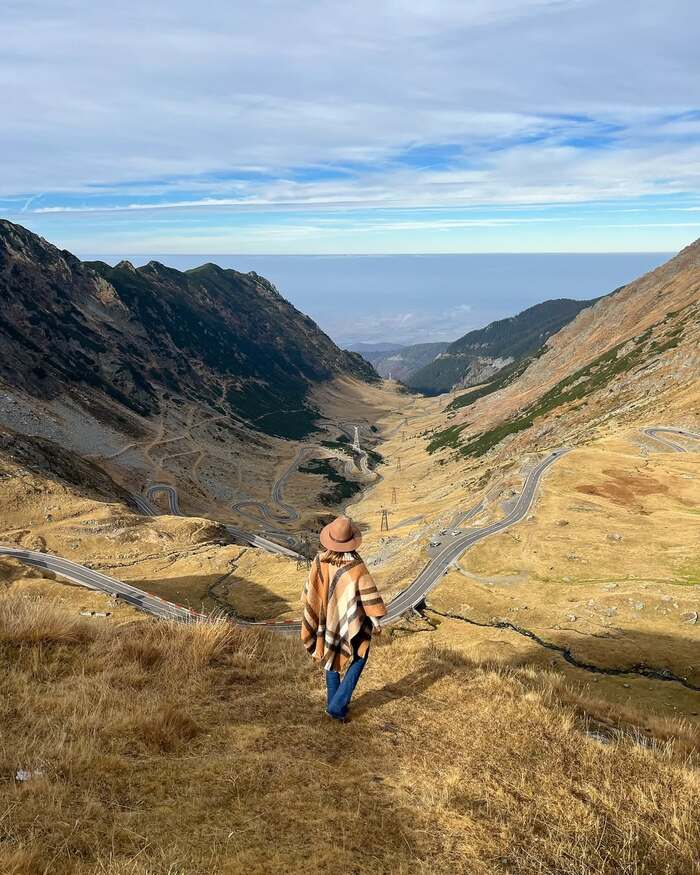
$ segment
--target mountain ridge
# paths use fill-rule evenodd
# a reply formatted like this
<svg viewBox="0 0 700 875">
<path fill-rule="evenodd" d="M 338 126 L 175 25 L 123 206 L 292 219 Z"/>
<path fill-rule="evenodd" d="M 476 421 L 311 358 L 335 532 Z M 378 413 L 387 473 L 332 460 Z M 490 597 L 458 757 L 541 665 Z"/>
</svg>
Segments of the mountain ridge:
<svg viewBox="0 0 700 875">
<path fill-rule="evenodd" d="M 254 273 L 245 274 L 208 263 L 185 273 L 153 261 L 138 268 L 126 260 L 112 267 L 101 261 L 85 262 L 18 225 L 0 219 L 0 297 L 5 305 L 0 316 L 0 380 L 39 399 L 67 394 L 99 416 L 118 418 L 123 429 L 132 415 L 152 417 L 158 413 L 163 395 L 174 395 L 208 403 L 213 409 L 249 423 L 264 416 L 260 430 L 282 437 L 301 437 L 313 431 L 318 412 L 307 397 L 313 385 L 344 374 L 370 383 L 379 379 L 371 365 L 358 354 L 340 350 L 318 326 L 284 299 L 272 283 Z M 294 408 L 296 412 L 283 418 L 273 414 Z"/>
<path fill-rule="evenodd" d="M 432 361 L 408 376 L 406 383 L 409 387 L 427 394 L 439 394 L 450 390 L 454 387 L 467 387 L 494 379 L 499 372 L 533 354 L 555 333 L 598 299 L 580 301 L 568 298 L 559 298 L 545 301 L 534 305 L 513 316 L 492 322 L 483 328 L 470 331 L 452 343 Z"/>
<path fill-rule="evenodd" d="M 431 452 L 449 446 L 467 456 L 480 456 L 502 445 L 510 452 L 529 443 L 551 442 L 557 436 L 560 441 L 584 441 L 604 423 L 613 418 L 643 423 L 643 411 L 652 423 L 655 407 L 664 398 L 677 400 L 687 391 L 692 395 L 700 360 L 700 239 L 661 266 L 598 300 L 548 339 L 538 354 L 525 359 L 515 373 L 504 379 L 497 378 L 482 387 L 457 397 L 448 407 L 451 426 L 435 432 L 430 439 Z M 681 415 L 682 404 L 678 407 L 679 423 L 695 410 L 691 408 Z M 470 426 L 478 421 L 479 432 Z"/>
</svg>

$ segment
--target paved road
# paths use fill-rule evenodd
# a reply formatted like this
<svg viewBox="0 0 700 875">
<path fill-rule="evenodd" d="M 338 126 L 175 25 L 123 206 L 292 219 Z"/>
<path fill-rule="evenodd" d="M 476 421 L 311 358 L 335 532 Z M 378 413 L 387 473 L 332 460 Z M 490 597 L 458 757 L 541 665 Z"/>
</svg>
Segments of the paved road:
<svg viewBox="0 0 700 875">
<path fill-rule="evenodd" d="M 669 440 L 661 435 L 669 434 L 673 434 L 696 440 L 700 440 L 700 434 L 681 429 L 669 427 L 652 427 L 643 429 L 643 433 L 665 446 L 674 452 L 687 452 L 687 449 L 681 445 Z"/>
<path fill-rule="evenodd" d="M 246 499 L 232 503 L 232 509 L 258 522 L 259 518 L 251 514 L 250 510 L 255 509 L 259 514 L 261 519 L 279 523 L 298 521 L 300 514 L 296 509 L 284 501 L 283 492 L 288 479 L 306 459 L 318 457 L 337 457 L 345 461 L 347 474 L 351 474 L 351 468 L 356 467 L 355 459 L 338 450 L 320 446 L 300 447 L 292 461 L 282 474 L 275 480 L 271 488 L 271 500 L 280 509 L 282 513 L 271 510 L 267 503 L 252 499 Z M 375 475 L 374 485 L 381 479 L 380 475 L 368 468 L 368 454 L 362 450 L 358 453 L 360 470 L 366 475 Z M 287 533 L 267 528 L 266 533 L 287 542 L 292 547 L 296 545 L 296 539 Z"/>
<path fill-rule="evenodd" d="M 178 494 L 176 488 L 169 484 L 160 483 L 151 485 L 147 490 L 145 499 L 137 495 L 132 496 L 139 509 L 148 516 L 159 516 L 159 510 L 149 502 L 156 494 L 161 493 L 165 494 L 168 500 L 170 514 L 178 516 L 186 516 L 179 507 Z M 225 528 L 231 535 L 244 542 L 268 552 L 296 559 L 299 555 L 295 551 L 259 535 L 248 532 L 228 524 L 223 524 Z"/>
<path fill-rule="evenodd" d="M 271 489 L 271 499 L 281 509 L 281 513 L 272 511 L 266 503 L 252 499 L 245 499 L 232 504 L 232 510 L 251 516 L 242 508 L 256 508 L 260 513 L 263 519 L 280 522 L 290 522 L 295 521 L 299 518 L 299 514 L 295 508 L 285 502 L 283 496 L 283 489 L 290 475 L 295 472 L 303 460 L 313 451 L 306 447 L 302 447 L 297 452 L 293 460 L 285 470 L 274 482 Z"/>
<path fill-rule="evenodd" d="M 394 623 L 404 614 L 417 606 L 440 581 L 446 570 L 467 548 L 489 536 L 502 531 L 523 519 L 529 511 L 542 478 L 548 469 L 570 450 L 563 448 L 551 453 L 528 474 L 522 491 L 511 511 L 502 519 L 454 538 L 432 559 L 409 585 L 389 603 L 386 624 Z M 168 602 L 158 597 L 84 566 L 59 557 L 15 547 L 0 547 L 0 554 L 17 559 L 25 564 L 53 572 L 75 583 L 110 594 L 115 594 L 131 605 L 158 617 L 183 621 L 192 621 L 201 615 L 185 607 Z M 297 554 L 258 536 L 227 526 L 228 531 L 252 544 L 296 558 Z M 168 495 L 171 513 L 180 514 L 176 490 L 168 484 L 155 484 L 149 489 L 148 497 L 162 490 Z M 237 621 L 240 625 L 265 625 L 277 631 L 289 633 L 298 632 L 300 625 L 294 622 L 278 623 L 272 621 L 256 623 Z M 146 498 L 134 495 L 134 501 L 145 514 L 152 516 L 159 512 Z M 644 431 L 668 431 L 700 440 L 700 435 L 678 429 L 659 429 Z M 483 501 L 464 514 L 463 523 L 483 510 Z"/>
<path fill-rule="evenodd" d="M 356 466 L 360 469 L 362 473 L 368 476 L 374 474 L 378 477 L 369 467 L 369 458 L 366 450 L 362 449 L 361 444 L 359 450 L 354 448 L 355 428 L 366 429 L 371 435 L 371 427 L 366 423 L 360 423 L 356 427 L 356 423 L 337 422 L 336 424 L 340 431 L 353 442 L 351 445 L 352 451 L 357 458 Z M 386 440 L 392 433 L 388 432 L 383 436 Z"/>
<path fill-rule="evenodd" d="M 524 518 L 530 508 L 540 481 L 547 469 L 567 451 L 559 450 L 546 457 L 528 476 L 522 492 L 513 510 L 501 520 L 455 538 L 437 556 L 433 558 L 413 582 L 390 603 L 386 623 L 391 623 L 418 604 L 439 582 L 446 568 L 467 548 L 482 539 L 502 530 Z M 160 618 L 183 621 L 193 621 L 202 615 L 183 606 L 168 602 L 156 596 L 84 566 L 56 556 L 14 547 L 0 547 L 0 554 L 17 559 L 25 564 L 55 573 L 75 583 L 119 597 L 133 606 Z M 135 501 L 144 514 L 155 516 L 158 512 L 148 499 L 162 491 L 168 498 L 171 513 L 181 516 L 176 489 L 168 484 L 155 484 L 149 488 L 146 498 L 134 496 Z M 231 533 L 257 546 L 296 558 L 297 554 L 263 538 L 226 526 Z M 241 625 L 263 625 L 285 633 L 296 633 L 300 627 L 299 623 L 253 622 L 236 621 Z M 483 501 L 464 514 L 464 522 L 483 510 Z"/>
<path fill-rule="evenodd" d="M 431 590 L 437 586 L 449 565 L 459 557 L 467 548 L 489 536 L 504 530 L 523 519 L 528 513 L 543 475 L 554 463 L 570 450 L 560 449 L 550 454 L 531 471 L 527 477 L 521 493 L 513 509 L 502 519 L 454 538 L 432 559 L 409 586 L 395 597 L 389 605 L 385 623 L 395 622 L 404 614 L 419 604 Z M 465 514 L 463 521 L 470 519 L 483 509 L 483 501 Z"/>
<path fill-rule="evenodd" d="M 192 621 L 199 615 L 185 607 L 164 600 L 156 596 L 72 561 L 48 554 L 14 547 L 0 546 L 0 556 L 6 556 L 16 559 L 24 564 L 55 573 L 68 580 L 94 590 L 98 590 L 110 595 L 118 595 L 120 599 L 139 609 L 147 612 L 159 618 L 182 621 Z"/>
</svg>

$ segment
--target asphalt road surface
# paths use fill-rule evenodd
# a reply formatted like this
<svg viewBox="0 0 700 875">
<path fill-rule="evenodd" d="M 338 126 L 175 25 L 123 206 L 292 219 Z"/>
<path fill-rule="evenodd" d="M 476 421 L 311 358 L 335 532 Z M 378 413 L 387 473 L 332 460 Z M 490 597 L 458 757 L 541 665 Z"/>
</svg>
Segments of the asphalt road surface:
<svg viewBox="0 0 700 875">
<path fill-rule="evenodd" d="M 260 521 L 249 512 L 253 509 L 259 513 L 261 520 L 267 520 L 273 523 L 286 523 L 298 520 L 301 516 L 296 509 L 284 501 L 283 491 L 290 476 L 296 472 L 301 463 L 320 454 L 325 457 L 333 455 L 345 461 L 347 474 L 352 467 L 357 467 L 366 475 L 374 474 L 376 479 L 374 485 L 381 480 L 381 476 L 370 470 L 368 466 L 368 454 L 362 450 L 356 454 L 358 462 L 352 457 L 338 450 L 331 451 L 324 446 L 300 448 L 292 461 L 282 474 L 275 480 L 271 488 L 271 500 L 282 512 L 275 512 L 264 502 L 252 499 L 246 499 L 232 503 L 232 509 L 258 522 Z M 296 538 L 280 530 L 266 529 L 265 533 L 286 542 L 292 548 L 297 545 Z"/>
<path fill-rule="evenodd" d="M 163 619 L 183 621 L 192 621 L 198 615 L 187 608 L 164 600 L 156 596 L 72 561 L 44 553 L 13 547 L 0 546 L 0 556 L 6 556 L 16 559 L 24 564 L 54 573 L 74 583 L 115 596 L 135 607 Z"/>
<path fill-rule="evenodd" d="M 700 434 L 681 429 L 666 427 L 652 427 L 643 429 L 643 433 L 665 446 L 674 452 L 687 452 L 687 449 L 681 445 L 669 440 L 661 435 L 674 434 L 700 441 Z"/>
<path fill-rule="evenodd" d="M 154 495 L 161 493 L 165 494 L 168 501 L 170 514 L 177 516 L 186 516 L 179 507 L 178 494 L 176 488 L 169 484 L 158 483 L 151 486 L 147 489 L 146 498 L 137 495 L 132 496 L 139 509 L 148 516 L 159 516 L 159 511 L 150 502 Z M 226 530 L 237 539 L 268 552 L 296 559 L 298 555 L 295 551 L 259 535 L 242 530 L 228 524 L 223 524 Z"/>
<path fill-rule="evenodd" d="M 432 559 L 409 586 L 395 597 L 389 605 L 385 623 L 395 622 L 404 614 L 417 606 L 440 581 L 446 570 L 466 549 L 489 536 L 504 530 L 523 519 L 529 511 L 541 480 L 546 471 L 560 458 L 567 453 L 568 449 L 560 449 L 551 453 L 528 474 L 522 491 L 513 509 L 502 519 L 454 538 Z M 483 508 L 483 502 L 465 514 L 463 522 L 475 515 Z M 448 534 L 447 539 L 453 537 Z"/>
<path fill-rule="evenodd" d="M 548 468 L 568 450 L 557 450 L 537 465 L 528 475 L 522 492 L 511 512 L 501 520 L 455 538 L 438 555 L 433 558 L 413 582 L 390 603 L 386 623 L 392 623 L 423 600 L 426 594 L 436 586 L 448 566 L 467 548 L 480 540 L 504 529 L 524 518 L 533 502 L 536 490 L 542 477 Z M 180 605 L 175 604 L 77 563 L 55 556 L 21 548 L 0 546 L 0 555 L 11 557 L 27 565 L 54 573 L 74 583 L 118 597 L 129 604 L 154 616 L 164 619 L 192 622 L 203 615 Z M 159 492 L 165 493 L 168 498 L 171 513 L 181 515 L 175 488 L 168 484 L 155 484 L 149 488 L 146 498 L 134 495 L 134 500 L 142 512 L 150 516 L 157 516 L 159 511 L 147 500 Z M 252 544 L 296 558 L 297 554 L 263 538 L 226 526 L 231 533 Z M 273 621 L 256 623 L 237 621 L 242 625 L 261 625 L 286 633 L 298 632 L 300 626 L 297 622 L 277 623 Z M 464 522 L 483 509 L 483 501 L 464 514 Z"/>
<path fill-rule="evenodd" d="M 448 567 L 470 546 L 521 521 L 530 510 L 540 483 L 547 470 L 570 450 L 563 448 L 552 452 L 528 474 L 522 491 L 512 509 L 502 519 L 453 538 L 423 569 L 411 583 L 388 604 L 386 624 L 394 623 L 404 614 L 415 608 L 440 581 Z M 137 608 L 160 618 L 181 621 L 192 621 L 203 616 L 185 607 L 165 600 L 77 563 L 55 556 L 21 548 L 0 546 L 0 556 L 11 557 L 27 565 L 52 572 L 73 582 L 120 598 Z M 147 500 L 159 491 L 167 494 L 171 513 L 181 516 L 175 488 L 167 484 L 154 484 L 148 491 L 146 497 L 132 496 L 141 511 L 150 516 L 157 516 L 159 511 Z M 232 534 L 255 546 L 295 558 L 298 554 L 264 538 L 227 526 Z M 299 622 L 279 623 L 272 621 L 253 623 L 238 621 L 242 625 L 264 625 L 277 631 L 290 633 L 300 630 Z M 663 428 L 651 428 L 643 430 L 651 437 L 666 443 L 657 433 L 673 433 L 700 440 L 700 435 L 679 429 Z M 483 509 L 483 501 L 465 513 L 461 521 L 465 522 Z M 680 448 L 668 442 L 677 451 L 686 451 Z"/>
</svg>

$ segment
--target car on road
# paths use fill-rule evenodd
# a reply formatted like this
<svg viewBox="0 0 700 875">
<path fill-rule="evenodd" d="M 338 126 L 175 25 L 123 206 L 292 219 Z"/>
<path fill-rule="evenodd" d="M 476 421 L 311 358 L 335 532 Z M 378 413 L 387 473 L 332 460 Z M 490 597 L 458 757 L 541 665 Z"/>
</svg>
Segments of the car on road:
<svg viewBox="0 0 700 875">
<path fill-rule="evenodd" d="M 447 529 L 442 529 L 444 530 L 440 530 L 439 533 L 441 536 L 445 536 L 447 533 Z"/>
<path fill-rule="evenodd" d="M 429 546 L 432 547 L 437 547 L 441 545 L 441 542 L 439 541 L 430 541 Z"/>
<path fill-rule="evenodd" d="M 462 534 L 461 530 L 457 530 L 459 529 L 452 531 L 452 536 L 458 536 Z"/>
</svg>

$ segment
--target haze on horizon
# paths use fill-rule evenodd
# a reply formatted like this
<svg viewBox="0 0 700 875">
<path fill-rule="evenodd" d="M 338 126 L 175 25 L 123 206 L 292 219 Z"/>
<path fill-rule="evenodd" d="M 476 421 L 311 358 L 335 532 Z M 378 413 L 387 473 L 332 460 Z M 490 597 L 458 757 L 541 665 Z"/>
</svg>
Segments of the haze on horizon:
<svg viewBox="0 0 700 875">
<path fill-rule="evenodd" d="M 395 253 L 676 251 L 700 234 L 700 57 L 696 48 L 700 8 L 690 0 L 613 4 L 599 0 L 494 0 L 333 4 L 321 0 L 235 4 L 154 3 L 86 4 L 70 0 L 10 0 L 3 8 L 1 69 L 3 118 L 0 213 L 79 253 Z"/>
<path fill-rule="evenodd" d="M 672 253 L 524 254 L 348 256 L 184 255 L 131 255 L 122 253 L 118 256 L 90 255 L 113 264 L 125 257 L 140 266 L 153 258 L 181 271 L 209 262 L 244 272 L 253 270 L 271 280 L 291 303 L 310 316 L 340 345 L 350 349 L 363 342 L 387 342 L 403 344 L 454 340 L 472 330 L 513 315 L 543 300 L 558 298 L 591 299 L 610 292 L 665 262 Z"/>
</svg>

